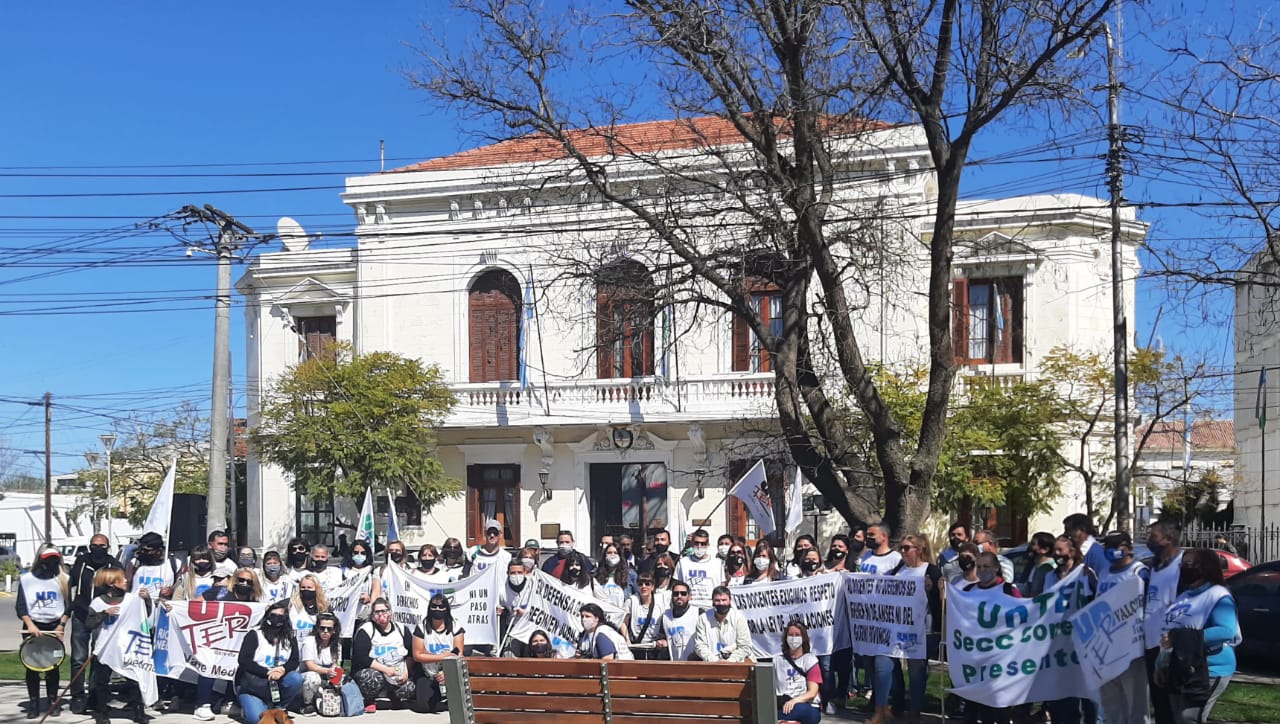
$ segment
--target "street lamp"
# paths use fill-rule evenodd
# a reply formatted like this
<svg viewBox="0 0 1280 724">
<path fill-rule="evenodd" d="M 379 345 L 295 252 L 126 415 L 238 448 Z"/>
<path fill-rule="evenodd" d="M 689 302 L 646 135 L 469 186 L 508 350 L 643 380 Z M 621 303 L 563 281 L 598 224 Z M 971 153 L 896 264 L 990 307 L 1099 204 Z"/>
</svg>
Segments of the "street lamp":
<svg viewBox="0 0 1280 724">
<path fill-rule="evenodd" d="M 106 467 L 107 471 L 106 484 L 107 524 L 107 535 L 110 545 L 114 546 L 115 542 L 113 534 L 113 507 L 112 484 L 112 466 L 111 462 L 112 452 L 118 437 L 112 433 L 106 433 L 99 436 L 106 453 Z"/>
</svg>

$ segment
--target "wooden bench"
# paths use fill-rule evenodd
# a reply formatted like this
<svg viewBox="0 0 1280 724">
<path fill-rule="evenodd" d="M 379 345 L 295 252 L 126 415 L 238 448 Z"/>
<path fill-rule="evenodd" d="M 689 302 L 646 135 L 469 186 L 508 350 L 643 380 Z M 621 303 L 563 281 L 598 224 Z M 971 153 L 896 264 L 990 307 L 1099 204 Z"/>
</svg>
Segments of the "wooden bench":
<svg viewBox="0 0 1280 724">
<path fill-rule="evenodd" d="M 718 723 L 774 724 L 777 715 L 772 663 L 715 663 L 581 660 L 548 660 L 470 657 L 443 661 L 451 724 L 653 724 L 675 720 Z"/>
</svg>

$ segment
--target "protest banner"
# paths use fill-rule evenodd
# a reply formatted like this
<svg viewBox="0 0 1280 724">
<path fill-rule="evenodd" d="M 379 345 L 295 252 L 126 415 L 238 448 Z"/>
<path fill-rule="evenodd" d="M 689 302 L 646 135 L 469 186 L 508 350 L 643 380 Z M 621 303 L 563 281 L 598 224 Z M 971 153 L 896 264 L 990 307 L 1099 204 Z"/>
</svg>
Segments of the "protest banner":
<svg viewBox="0 0 1280 724">
<path fill-rule="evenodd" d="M 1072 623 L 1068 618 L 1082 608 L 1076 586 L 1083 569 L 1079 567 L 1060 583 L 1039 596 L 1023 600 L 1006 595 L 999 587 L 991 590 L 951 591 L 947 601 L 947 643 L 950 675 L 954 685 L 951 691 L 965 699 L 994 707 L 1005 707 L 1031 702 L 1091 696 L 1072 639 Z"/>
<path fill-rule="evenodd" d="M 607 620 L 621 630 L 625 616 L 624 610 L 607 602 L 597 599 L 591 588 L 579 589 L 565 584 L 536 568 L 529 577 L 527 585 L 532 584 L 525 613 L 514 620 L 509 628 L 508 637 L 526 643 L 530 634 L 539 629 L 547 632 L 551 639 L 552 645 L 563 657 L 571 658 L 582 632 L 580 610 L 586 603 L 594 603 L 600 606 Z"/>
<path fill-rule="evenodd" d="M 1086 685 L 1095 693 L 1104 683 L 1114 680 L 1126 671 L 1133 660 L 1144 656 L 1144 593 L 1142 581 L 1134 575 L 1127 578 L 1087 605 L 1070 618 L 1072 639 L 1081 665 Z"/>
<path fill-rule="evenodd" d="M 395 620 L 408 626 L 411 631 L 420 625 L 431 597 L 439 593 L 448 599 L 455 624 L 466 628 L 466 641 L 468 645 L 496 645 L 498 641 L 498 617 L 493 614 L 498 604 L 499 588 L 498 570 L 492 567 L 478 574 L 450 583 L 441 584 L 424 582 L 397 566 L 390 566 L 388 578 L 389 586 L 388 597 Z"/>
<path fill-rule="evenodd" d="M 843 609 L 840 603 L 842 580 L 839 575 L 827 574 L 805 578 L 744 586 L 734 586 L 730 588 L 734 607 L 745 616 L 751 634 L 753 651 L 757 657 L 772 657 L 780 655 L 786 625 L 794 620 L 800 620 L 808 628 L 812 652 L 816 655 L 828 655 L 833 651 L 836 632 L 836 612 Z"/>
<path fill-rule="evenodd" d="M 158 606 L 155 644 L 153 658 L 156 675 L 190 680 L 190 674 L 225 680 L 234 680 L 238 666 L 238 658 L 244 638 L 248 631 L 258 626 L 269 603 L 195 601 L 173 602 L 168 610 Z"/>
<path fill-rule="evenodd" d="M 841 609 L 845 615 L 837 617 L 836 648 L 851 647 L 855 654 L 871 656 L 881 655 L 914 659 L 927 659 L 927 624 L 928 604 L 924 577 L 843 573 Z"/>
<path fill-rule="evenodd" d="M 325 592 L 329 606 L 329 610 L 339 618 L 341 638 L 352 638 L 354 634 L 355 623 L 362 606 L 360 600 L 361 596 L 369 592 L 369 586 L 371 575 L 371 568 L 366 567 L 345 580 L 340 584 Z"/>
<path fill-rule="evenodd" d="M 145 602 L 141 597 L 127 593 L 120 604 L 120 610 L 116 616 L 107 618 L 104 624 L 107 628 L 104 635 L 100 633 L 93 652 L 97 660 L 119 674 L 137 682 L 141 692 L 144 704 L 150 706 L 158 700 L 158 691 L 153 653 L 152 628 Z"/>
</svg>

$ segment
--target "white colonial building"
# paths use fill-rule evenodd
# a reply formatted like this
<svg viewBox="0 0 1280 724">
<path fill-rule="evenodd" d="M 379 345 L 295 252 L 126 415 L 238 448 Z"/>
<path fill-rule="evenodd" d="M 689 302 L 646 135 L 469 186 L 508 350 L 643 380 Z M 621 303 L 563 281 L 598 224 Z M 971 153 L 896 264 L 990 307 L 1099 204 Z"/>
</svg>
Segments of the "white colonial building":
<svg viewBox="0 0 1280 724">
<path fill-rule="evenodd" d="M 773 373 L 745 326 L 716 308 L 678 306 L 652 292 L 667 263 L 637 239 L 641 234 L 632 215 L 599 200 L 553 145 L 520 138 L 397 170 L 348 180 L 343 199 L 357 215 L 354 249 L 310 249 L 304 239 L 286 240 L 286 251 L 259 255 L 237 285 L 246 300 L 250 424 L 260 390 L 323 338 L 349 341 L 357 352 L 388 350 L 442 366 L 459 400 L 440 435 L 439 456 L 449 473 L 465 483 L 465 494 L 424 513 L 409 499 L 397 502 L 402 536 L 412 545 L 453 536 L 476 543 L 486 517 L 503 521 L 508 546 L 533 538 L 551 545 L 559 528 L 572 529 L 584 550 L 604 532 L 643 532 L 705 521 L 712 531 L 752 534 L 740 505 L 720 505 L 727 485 L 766 448 L 777 452 Z M 1106 351 L 1111 334 L 1107 209 L 1096 198 L 1062 195 L 964 202 L 957 222 L 964 241 L 955 263 L 957 351 L 968 375 L 992 375 L 1004 381 L 1035 374 L 1039 360 L 1055 345 Z M 880 260 L 881 277 L 856 286 L 859 331 L 865 355 L 895 365 L 919 364 L 927 344 L 921 236 L 929 225 L 912 222 L 896 229 L 894 261 Z M 899 219 L 925 218 L 934 185 L 927 148 L 919 128 L 880 129 L 835 146 L 835 161 L 842 171 L 838 197 L 851 208 L 897 207 Z M 249 543 L 277 547 L 296 531 L 313 539 L 332 538 L 333 501 L 300 499 L 282 472 L 251 460 L 248 467 Z M 623 125 L 610 131 L 635 156 L 687 164 L 688 173 L 710 179 L 735 150 L 734 139 L 720 120 Z M 629 197 L 653 204 L 684 203 L 651 164 L 606 157 L 609 148 L 580 131 L 581 145 L 599 153 Z M 1135 248 L 1146 227 L 1125 215 L 1128 300 L 1137 266 Z M 581 250 L 603 269 L 594 282 L 565 273 L 566 260 Z M 1013 538 L 1026 534 L 1026 515 L 1000 510 L 991 518 Z M 1080 498 L 1069 492 L 1044 526 L 1055 531 L 1062 516 L 1079 508 Z M 763 285 L 756 300 L 766 318 L 776 297 Z"/>
<path fill-rule="evenodd" d="M 1256 529 L 1264 522 L 1269 528 L 1280 521 L 1280 445 L 1275 441 L 1280 429 L 1280 287 L 1277 259 L 1265 248 L 1237 275 L 1235 289 L 1234 393 L 1236 465 L 1235 523 Z M 1266 395 L 1259 394 L 1260 376 L 1266 368 Z M 1267 425 L 1265 431 L 1259 421 L 1260 406 L 1265 406 Z"/>
</svg>

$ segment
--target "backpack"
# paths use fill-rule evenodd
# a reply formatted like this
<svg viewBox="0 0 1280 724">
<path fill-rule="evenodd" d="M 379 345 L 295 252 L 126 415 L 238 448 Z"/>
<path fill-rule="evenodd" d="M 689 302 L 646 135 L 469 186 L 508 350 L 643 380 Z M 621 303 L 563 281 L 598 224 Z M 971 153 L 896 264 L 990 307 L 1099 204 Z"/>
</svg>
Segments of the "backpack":
<svg viewBox="0 0 1280 724">
<path fill-rule="evenodd" d="M 1204 640 L 1204 633 L 1203 629 L 1180 628 L 1167 631 L 1172 646 L 1167 670 L 1166 687 L 1170 692 L 1179 692 L 1186 703 L 1192 706 L 1202 706 L 1207 702 L 1212 689 Z"/>
</svg>

